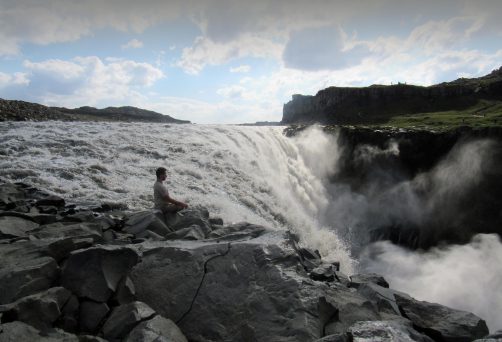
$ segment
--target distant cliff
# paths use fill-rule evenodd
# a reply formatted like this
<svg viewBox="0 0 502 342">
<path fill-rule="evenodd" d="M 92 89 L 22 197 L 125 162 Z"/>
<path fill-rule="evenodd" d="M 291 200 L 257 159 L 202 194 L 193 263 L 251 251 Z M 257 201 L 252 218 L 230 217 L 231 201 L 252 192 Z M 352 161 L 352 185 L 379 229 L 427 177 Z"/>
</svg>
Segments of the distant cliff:
<svg viewBox="0 0 502 342">
<path fill-rule="evenodd" d="M 320 91 L 315 96 L 293 95 L 292 100 L 284 105 L 282 124 L 307 124 L 312 123 L 335 124 L 363 124 L 384 122 L 390 117 L 397 115 L 467 109 L 482 99 L 495 100 L 502 100 L 502 67 L 487 75 L 479 78 L 467 79 L 461 78 L 451 82 L 434 85 L 427 87 L 403 84 L 398 84 L 389 86 L 381 85 L 374 85 L 367 87 L 330 87 Z"/>
<path fill-rule="evenodd" d="M 164 115 L 156 112 L 129 106 L 119 107 L 109 107 L 102 109 L 87 106 L 73 109 L 69 109 L 60 107 L 49 107 L 39 104 L 21 101 L 0 99 L 0 121 L 44 121 L 49 120 L 72 121 L 109 121 L 132 122 L 147 122 L 170 123 L 180 124 L 185 123 L 190 123 L 190 121 L 175 119 L 168 115 Z"/>
</svg>

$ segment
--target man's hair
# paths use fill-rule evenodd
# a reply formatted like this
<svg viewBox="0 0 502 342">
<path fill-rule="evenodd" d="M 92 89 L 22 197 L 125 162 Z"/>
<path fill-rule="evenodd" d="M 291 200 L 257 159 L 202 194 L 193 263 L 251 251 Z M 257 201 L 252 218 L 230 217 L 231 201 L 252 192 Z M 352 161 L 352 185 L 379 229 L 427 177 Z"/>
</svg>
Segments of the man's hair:
<svg viewBox="0 0 502 342">
<path fill-rule="evenodd" d="M 158 178 L 162 175 L 166 173 L 167 173 L 167 169 L 163 167 L 159 167 L 158 169 L 157 167 L 156 174 L 157 178 Z"/>
</svg>

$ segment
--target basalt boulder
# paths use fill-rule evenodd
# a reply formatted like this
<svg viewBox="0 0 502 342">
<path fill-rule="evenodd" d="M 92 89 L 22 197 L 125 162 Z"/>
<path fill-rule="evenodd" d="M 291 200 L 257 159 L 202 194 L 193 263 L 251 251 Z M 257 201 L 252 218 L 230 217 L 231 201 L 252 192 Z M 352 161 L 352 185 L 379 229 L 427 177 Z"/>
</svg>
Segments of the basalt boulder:
<svg viewBox="0 0 502 342">
<path fill-rule="evenodd" d="M 61 287 L 55 287 L 40 293 L 21 298 L 15 302 L 10 304 L 0 306 L 0 312 L 2 312 L 2 322 L 20 321 L 28 324 L 40 330 L 47 330 L 51 328 L 54 322 L 60 317 L 62 308 L 71 296 L 71 292 Z"/>
<path fill-rule="evenodd" d="M 86 298 L 99 302 L 106 302 L 115 291 L 121 279 L 125 277 L 134 265 L 139 261 L 139 257 L 136 251 L 128 247 L 106 246 L 100 246 L 83 250 L 79 250 L 71 253 L 63 268 L 61 282 L 63 286 L 69 289 L 79 297 Z"/>
<path fill-rule="evenodd" d="M 395 295 L 396 301 L 404 317 L 406 317 L 411 320 L 416 329 L 423 332 L 435 340 L 442 341 L 463 341 L 467 342 L 487 335 L 489 332 L 485 321 L 473 314 L 465 311 L 457 310 L 438 304 L 421 301 L 397 295 Z"/>
<path fill-rule="evenodd" d="M 11 244 L 0 244 L 0 282 L 2 291 L 0 291 L 0 304 L 5 304 L 10 303 L 20 298 L 45 290 L 49 289 L 58 278 L 60 269 L 55 259 L 47 255 L 45 248 L 32 241 L 19 241 Z"/>
</svg>

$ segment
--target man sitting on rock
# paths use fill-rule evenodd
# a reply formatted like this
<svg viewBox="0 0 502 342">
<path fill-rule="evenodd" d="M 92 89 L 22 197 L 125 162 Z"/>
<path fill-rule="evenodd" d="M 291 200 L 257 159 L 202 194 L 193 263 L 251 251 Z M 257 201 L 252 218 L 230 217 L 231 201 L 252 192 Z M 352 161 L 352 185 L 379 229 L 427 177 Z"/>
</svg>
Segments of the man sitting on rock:
<svg viewBox="0 0 502 342">
<path fill-rule="evenodd" d="M 177 212 L 183 209 L 188 208 L 187 204 L 176 200 L 170 197 L 168 190 L 163 183 L 167 177 L 167 170 L 163 167 L 159 167 L 156 171 L 156 175 L 157 179 L 153 186 L 154 192 L 154 201 L 155 205 L 154 208 L 161 210 L 164 215 L 165 219 L 168 219 L 169 215 Z"/>
</svg>

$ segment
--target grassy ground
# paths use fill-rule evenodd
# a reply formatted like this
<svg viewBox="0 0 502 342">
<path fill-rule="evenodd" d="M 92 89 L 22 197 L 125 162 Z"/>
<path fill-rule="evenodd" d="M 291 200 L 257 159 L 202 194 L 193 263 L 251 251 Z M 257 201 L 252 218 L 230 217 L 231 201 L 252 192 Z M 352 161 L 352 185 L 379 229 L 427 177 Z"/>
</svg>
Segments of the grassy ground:
<svg viewBox="0 0 502 342">
<path fill-rule="evenodd" d="M 451 111 L 428 113 L 422 113 L 410 115 L 401 115 L 390 118 L 386 123 L 375 125 L 368 125 L 371 127 L 390 127 L 412 129 L 419 129 L 436 130 L 440 131 L 452 129 L 459 126 L 482 127 L 502 126 L 502 102 L 496 101 L 481 100 L 477 105 L 462 111 Z"/>
</svg>

